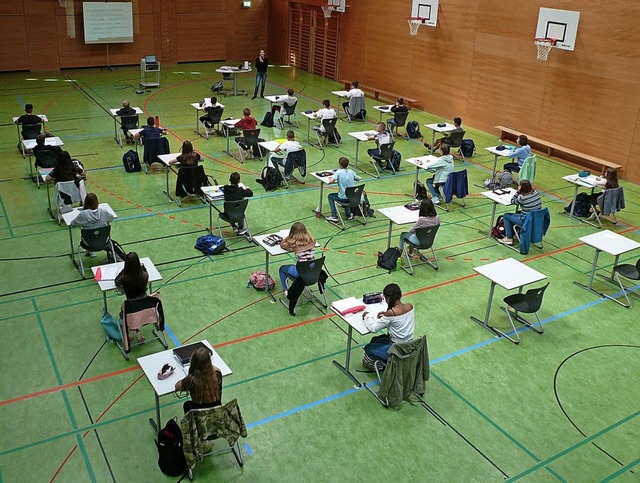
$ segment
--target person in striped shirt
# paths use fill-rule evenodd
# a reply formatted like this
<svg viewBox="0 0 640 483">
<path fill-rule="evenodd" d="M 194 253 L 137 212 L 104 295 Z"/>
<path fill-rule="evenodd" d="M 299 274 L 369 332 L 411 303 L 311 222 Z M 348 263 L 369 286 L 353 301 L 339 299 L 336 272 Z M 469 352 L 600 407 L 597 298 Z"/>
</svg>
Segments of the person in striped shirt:
<svg viewBox="0 0 640 483">
<path fill-rule="evenodd" d="M 542 201 L 539 193 L 534 190 L 529 180 L 521 180 L 518 191 L 514 195 L 511 201 L 511 204 L 519 205 L 520 212 L 516 213 L 508 213 L 503 216 L 505 231 L 505 237 L 499 241 L 506 245 L 513 245 L 513 225 L 522 226 L 526 213 L 536 210 L 542 209 Z"/>
</svg>

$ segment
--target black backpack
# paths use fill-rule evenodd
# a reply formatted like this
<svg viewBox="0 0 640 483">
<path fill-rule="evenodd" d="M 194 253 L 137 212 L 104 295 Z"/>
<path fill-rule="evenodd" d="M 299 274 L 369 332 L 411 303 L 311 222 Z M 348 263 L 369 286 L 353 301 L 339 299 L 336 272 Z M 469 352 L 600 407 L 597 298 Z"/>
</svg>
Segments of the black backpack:
<svg viewBox="0 0 640 483">
<path fill-rule="evenodd" d="M 218 92 L 222 90 L 223 86 L 223 82 L 224 81 L 220 80 L 213 84 L 211 88 L 211 92 Z"/>
<path fill-rule="evenodd" d="M 132 150 L 128 150 L 123 156 L 123 164 L 126 172 L 138 172 L 142 170 L 141 165 L 139 157 L 136 151 Z"/>
<path fill-rule="evenodd" d="M 400 167 L 401 159 L 402 157 L 400 152 L 394 149 L 392 152 L 392 155 L 390 159 L 387 163 L 387 169 L 391 169 L 392 166 L 395 172 L 399 171 Z"/>
<path fill-rule="evenodd" d="M 281 182 L 281 174 L 279 170 L 271 166 L 267 166 L 263 168 L 260 179 L 256 179 L 256 183 L 262 184 L 266 191 L 274 191 L 280 186 Z"/>
<path fill-rule="evenodd" d="M 107 257 L 108 263 L 124 262 L 125 256 L 126 256 L 126 252 L 118 242 L 112 239 L 111 238 L 111 242 L 113 246 L 113 253 L 109 250 L 107 253 Z"/>
<path fill-rule="evenodd" d="M 471 139 L 464 139 L 461 144 L 460 148 L 460 152 L 466 157 L 472 157 L 476 150 L 474 141 Z"/>
<path fill-rule="evenodd" d="M 378 252 L 378 257 L 377 266 L 389 271 L 390 272 L 396 269 L 397 264 L 397 260 L 400 258 L 401 254 L 400 250 L 396 247 L 389 247 L 384 253 Z"/>
<path fill-rule="evenodd" d="M 423 200 L 428 198 L 427 190 L 424 184 L 420 181 L 416 181 L 414 184 L 415 191 L 414 191 L 416 195 L 415 199 L 418 200 Z"/>
<path fill-rule="evenodd" d="M 265 114 L 261 123 L 262 126 L 269 127 L 274 127 L 273 117 L 273 113 L 271 111 L 267 111 Z"/>
<path fill-rule="evenodd" d="M 407 137 L 413 139 L 422 137 L 419 126 L 418 122 L 414 120 L 407 123 L 406 130 Z"/>
<path fill-rule="evenodd" d="M 159 431 L 157 439 L 155 442 L 158 449 L 158 464 L 162 472 L 166 475 L 176 477 L 183 475 L 187 472 L 187 464 L 183 449 L 183 438 L 181 430 L 175 418 L 169 419 L 164 429 Z"/>
<path fill-rule="evenodd" d="M 359 206 L 353 209 L 353 210 L 357 216 L 375 217 L 374 211 L 371 207 L 371 205 L 367 195 L 366 191 L 363 191 L 361 201 L 362 207 L 361 211 Z"/>
<path fill-rule="evenodd" d="M 591 204 L 589 194 L 581 192 L 576 197 L 575 203 L 575 207 L 573 212 L 574 216 L 580 217 L 584 217 L 589 216 L 590 209 L 592 205 Z M 570 213 L 572 204 L 571 202 L 569 205 L 564 208 L 565 212 Z"/>
</svg>

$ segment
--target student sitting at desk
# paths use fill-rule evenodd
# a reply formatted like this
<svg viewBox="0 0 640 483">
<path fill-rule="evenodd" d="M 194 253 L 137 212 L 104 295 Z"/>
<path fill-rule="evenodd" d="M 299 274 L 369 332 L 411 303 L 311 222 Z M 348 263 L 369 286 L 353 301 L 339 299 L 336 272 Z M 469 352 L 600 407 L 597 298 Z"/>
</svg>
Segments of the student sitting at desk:
<svg viewBox="0 0 640 483">
<path fill-rule="evenodd" d="M 440 201 L 439 194 L 439 188 L 445 184 L 450 173 L 453 172 L 454 166 L 454 161 L 453 157 L 450 153 L 450 147 L 446 144 L 441 144 L 440 149 L 442 156 L 439 157 L 437 161 L 429 164 L 428 172 L 435 172 L 433 177 L 427 179 L 426 183 L 432 195 L 432 202 L 437 205 Z"/>
<path fill-rule="evenodd" d="M 619 183 L 617 174 L 617 170 L 614 168 L 607 168 L 604 180 L 601 178 L 596 178 L 593 184 L 596 186 L 601 188 L 600 192 L 588 195 L 589 202 L 593 205 L 599 206 L 602 199 L 603 199 L 604 193 L 607 189 L 614 189 L 619 187 Z M 594 208 L 593 207 L 589 209 L 592 212 Z"/>
<path fill-rule="evenodd" d="M 355 174 L 354 170 L 348 169 L 349 161 L 347 157 L 341 157 L 339 160 L 339 168 L 330 180 L 330 183 L 336 182 L 338 185 L 338 191 L 336 194 L 335 192 L 328 194 L 328 199 L 331 211 L 331 216 L 326 218 L 327 221 L 335 223 L 339 221 L 337 215 L 336 201 L 344 203 L 348 203 L 348 199 L 346 197 L 346 188 L 352 187 L 355 185 L 355 181 L 359 181 L 361 178 Z M 348 219 L 351 220 L 354 216 L 349 207 L 345 205 L 345 211 Z"/>
<path fill-rule="evenodd" d="M 43 134 L 39 134 L 36 138 L 36 144 L 32 150 L 33 155 L 36 157 L 35 166 L 40 168 L 36 154 L 36 153 L 40 151 L 52 151 L 58 153 L 58 156 L 62 151 L 61 146 L 48 146 L 45 144 L 46 136 Z"/>
<path fill-rule="evenodd" d="M 229 178 L 229 184 L 223 186 L 221 190 L 224 196 L 224 201 L 239 201 L 253 196 L 253 193 L 251 189 L 245 187 L 239 186 L 240 182 L 240 174 L 237 172 L 232 172 Z M 244 228 L 243 221 L 240 221 L 236 227 L 234 223 L 232 226 L 233 230 L 237 232 L 241 236 L 247 234 L 247 229 Z M 230 222 L 226 212 L 221 212 L 220 217 L 225 221 Z"/>
<path fill-rule="evenodd" d="M 150 116 L 147 119 L 147 125 L 143 127 L 141 132 L 136 134 L 134 138 L 139 139 L 141 136 L 143 139 L 159 139 L 163 135 L 167 134 L 166 129 L 160 128 L 155 126 L 155 122 L 154 117 Z"/>
<path fill-rule="evenodd" d="M 314 260 L 315 256 L 315 240 L 307 230 L 306 226 L 300 222 L 296 222 L 291 226 L 289 235 L 284 238 L 280 244 L 281 248 L 289 251 L 293 251 L 297 261 L 307 261 Z M 279 268 L 279 273 L 281 284 L 286 298 L 288 288 L 287 283 L 287 278 L 295 279 L 299 277 L 299 273 L 297 272 L 296 265 L 287 264 L 283 265 Z"/>
<path fill-rule="evenodd" d="M 380 149 L 383 144 L 387 144 L 391 142 L 391 138 L 389 132 L 387 131 L 385 123 L 379 122 L 376 127 L 376 134 L 367 136 L 369 140 L 375 140 L 377 148 L 372 148 L 367 150 L 368 155 L 371 157 L 380 155 Z"/>
<path fill-rule="evenodd" d="M 221 405 L 222 395 L 222 374 L 219 368 L 212 364 L 209 351 L 205 348 L 201 347 L 196 350 L 191 356 L 188 375 L 183 379 L 175 383 L 175 390 L 189 392 L 191 400 L 185 401 L 183 408 L 185 414 L 192 409 L 197 409 L 212 408 Z"/>
<path fill-rule="evenodd" d="M 429 143 L 424 143 L 424 146 L 429 149 L 437 150 L 443 143 L 448 145 L 451 147 L 454 143 L 451 138 L 452 134 L 457 133 L 463 131 L 462 126 L 461 128 L 462 121 L 460 117 L 455 117 L 453 121 L 455 127 L 452 131 L 446 132 L 443 138 L 436 139 L 432 147 Z"/>
<path fill-rule="evenodd" d="M 221 114 L 224 109 L 218 102 L 217 97 L 213 96 L 215 97 L 211 97 L 211 105 L 204 107 L 205 115 L 200 117 L 199 119 L 204 125 L 206 129 L 210 129 L 213 127 L 210 122 L 209 122 L 211 118 L 215 118 L 219 114 Z"/>
<path fill-rule="evenodd" d="M 178 163 L 182 166 L 191 167 L 197 166 L 201 158 L 200 154 L 195 151 L 192 144 L 189 140 L 185 140 L 182 145 L 181 150 L 180 148 L 181 153 L 178 157 L 170 161 L 169 160 L 169 164 L 174 164 Z"/>
<path fill-rule="evenodd" d="M 505 231 L 505 237 L 498 241 L 506 245 L 513 245 L 513 225 L 522 226 L 526 213 L 536 210 L 542 209 L 542 201 L 539 193 L 534 190 L 529 180 L 522 180 L 518 190 L 511 199 L 511 204 L 520 205 L 520 213 L 508 213 L 503 215 Z"/>
<path fill-rule="evenodd" d="M 136 110 L 130 106 L 130 102 L 127 100 L 122 101 L 122 107 L 116 111 L 116 115 L 121 117 L 134 116 L 136 115 Z M 125 137 L 127 144 L 131 144 L 135 143 L 134 138 L 128 135 L 127 129 L 123 123 L 121 123 L 121 128 Z"/>
<path fill-rule="evenodd" d="M 330 107 L 330 102 L 327 98 L 322 101 L 322 107 L 312 115 L 316 118 L 320 118 L 321 125 L 313 126 L 314 130 L 324 133 L 324 127 L 321 122 L 325 119 L 333 119 L 337 117 L 335 110 Z"/>
<path fill-rule="evenodd" d="M 251 110 L 248 108 L 243 108 L 243 118 L 235 123 L 235 127 L 241 130 L 252 130 L 256 129 L 258 123 L 256 119 L 251 116 Z M 235 138 L 235 142 L 245 151 L 249 149 L 247 142 L 244 136 L 240 136 Z M 264 141 L 264 139 L 259 138 L 258 141 Z M 256 148 L 260 148 L 257 145 Z"/>
<path fill-rule="evenodd" d="M 512 158 L 517 158 L 517 162 L 506 163 L 502 169 L 508 170 L 514 172 L 519 172 L 526 158 L 531 157 L 531 149 L 528 143 L 528 139 L 526 135 L 519 135 L 516 141 L 518 147 L 506 155 L 507 157 Z"/>
<path fill-rule="evenodd" d="M 404 104 L 404 100 L 401 96 L 396 99 L 395 105 L 391 106 L 390 110 L 392 113 L 401 112 L 408 112 L 408 107 Z M 394 118 L 390 118 L 387 123 L 388 129 L 389 132 L 393 132 L 394 127 L 396 127 L 396 123 Z"/>
<path fill-rule="evenodd" d="M 352 86 L 350 90 L 346 92 L 346 96 L 348 100 L 342 104 L 343 109 L 344 109 L 346 114 L 349 115 L 348 109 L 349 107 L 351 97 L 364 97 L 365 95 L 363 91 L 359 87 L 359 81 L 353 81 Z M 352 113 L 355 114 L 357 113 Z"/>
<path fill-rule="evenodd" d="M 405 243 L 408 241 L 419 246 L 420 242 L 415 233 L 417 229 L 436 226 L 440 225 L 440 219 L 434 205 L 430 199 L 425 199 L 421 201 L 419 211 L 419 216 L 417 221 L 411 229 L 410 232 L 400 232 L 399 248 L 402 252 Z"/>
<path fill-rule="evenodd" d="M 85 198 L 82 209 L 73 221 L 71 221 L 71 226 L 77 226 L 83 229 L 95 229 L 102 228 L 109 225 L 114 219 L 113 214 L 108 210 L 99 206 L 98 196 L 94 193 L 88 193 Z M 97 253 L 86 250 L 86 254 L 93 258 Z"/>
<path fill-rule="evenodd" d="M 375 360 L 380 360 L 386 362 L 388 358 L 387 352 L 393 343 L 403 343 L 413 340 L 415 324 L 415 312 L 412 304 L 406 304 L 401 301 L 402 292 L 400 288 L 396 283 L 386 285 L 383 291 L 384 299 L 388 306 L 387 310 L 376 315 L 364 312 L 362 316 L 364 323 L 368 330 L 374 333 L 382 329 L 387 328 L 388 334 L 373 337 L 370 342 L 363 347 L 366 355 Z"/>
<path fill-rule="evenodd" d="M 23 126 L 21 133 L 23 139 L 29 139 L 29 132 L 25 137 L 25 126 L 35 126 L 44 123 L 43 119 L 33 113 L 33 104 L 25 104 L 25 114 L 19 116 L 15 123 Z"/>
<path fill-rule="evenodd" d="M 116 277 L 114 281 L 116 287 L 124 292 L 127 299 L 135 299 L 144 297 L 147 293 L 147 288 L 149 277 L 148 273 L 145 267 L 140 261 L 138 254 L 135 252 L 128 252 L 124 259 L 124 268 Z"/>
<path fill-rule="evenodd" d="M 297 141 L 295 139 L 295 134 L 293 130 L 287 130 L 287 141 L 281 144 L 277 147 L 274 150 L 270 155 L 270 161 L 275 164 L 284 165 L 284 160 L 289 153 L 300 151 L 303 149 L 302 145 Z"/>
<path fill-rule="evenodd" d="M 70 154 L 66 151 L 61 151 L 53 169 L 45 178 L 46 183 L 52 181 L 55 183 L 69 181 L 75 181 L 77 186 L 81 178 L 85 177 L 85 172 L 79 161 L 75 162 L 71 158 Z M 70 196 L 63 192 L 59 193 L 65 204 L 73 204 Z"/>
</svg>

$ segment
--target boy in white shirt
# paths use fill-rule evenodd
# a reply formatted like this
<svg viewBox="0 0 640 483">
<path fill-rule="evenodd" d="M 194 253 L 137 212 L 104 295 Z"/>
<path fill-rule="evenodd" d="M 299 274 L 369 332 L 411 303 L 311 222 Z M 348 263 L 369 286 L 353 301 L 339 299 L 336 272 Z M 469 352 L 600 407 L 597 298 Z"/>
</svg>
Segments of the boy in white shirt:
<svg viewBox="0 0 640 483">
<path fill-rule="evenodd" d="M 380 155 L 380 147 L 384 144 L 388 144 L 392 141 L 389 133 L 386 128 L 386 125 L 382 122 L 378 122 L 376 129 L 376 134 L 368 136 L 368 140 L 375 140 L 377 148 L 372 148 L 367 150 L 368 155 L 371 157 Z"/>
<path fill-rule="evenodd" d="M 287 141 L 281 144 L 271 153 L 269 157 L 270 161 L 274 164 L 284 165 L 284 161 L 288 154 L 299 151 L 303 149 L 302 145 L 297 141 L 295 139 L 295 134 L 293 130 L 289 130 L 287 133 Z"/>
<path fill-rule="evenodd" d="M 333 119 L 337 117 L 335 110 L 330 107 L 330 100 L 326 99 L 322 101 L 323 107 L 314 113 L 313 117 L 320 118 L 321 124 L 313 127 L 314 130 L 319 131 L 323 134 L 325 131 L 322 122 L 325 119 Z"/>
</svg>

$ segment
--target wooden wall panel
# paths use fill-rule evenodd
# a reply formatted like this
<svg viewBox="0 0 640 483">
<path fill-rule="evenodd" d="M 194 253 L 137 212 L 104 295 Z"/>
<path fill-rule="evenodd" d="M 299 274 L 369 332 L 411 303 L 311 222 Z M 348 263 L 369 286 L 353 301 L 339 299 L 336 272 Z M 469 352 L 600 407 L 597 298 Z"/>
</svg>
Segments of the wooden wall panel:
<svg viewBox="0 0 640 483">
<path fill-rule="evenodd" d="M 56 20 L 56 16 L 54 14 L 57 3 L 40 1 L 25 3 L 25 23 L 28 33 L 27 40 L 29 63 L 29 69 L 33 71 L 58 70 L 60 66 L 57 45 L 55 40 L 58 36 L 58 30 Z"/>
<path fill-rule="evenodd" d="M 266 50 L 269 45 L 269 2 L 265 0 L 253 0 L 251 8 L 242 8 L 242 1 L 232 0 L 227 0 L 226 7 L 227 24 L 225 25 L 226 41 L 226 59 L 233 60 L 247 60 L 254 61 L 262 49 Z M 273 31 L 276 36 L 281 34 L 277 24 Z M 286 16 L 284 26 L 288 21 Z M 269 62 L 273 62 L 271 56 Z"/>
<path fill-rule="evenodd" d="M 226 59 L 226 29 L 222 28 L 211 28 L 208 26 L 224 25 L 226 20 L 226 15 L 222 13 L 214 14 L 196 13 L 198 14 L 178 14 L 175 18 L 176 25 L 175 42 L 177 45 L 177 57 L 181 62 L 190 61 L 201 61 Z M 193 27 L 198 25 L 198 29 Z"/>
<path fill-rule="evenodd" d="M 9 2 L 9 1 L 0 2 L 0 16 L 9 15 L 11 16 L 16 15 L 24 15 L 24 0 L 17 0 Z M 2 32 L 8 32 L 7 30 Z"/>
<path fill-rule="evenodd" d="M 11 33 L 0 36 L 0 65 L 6 67 L 2 70 L 10 71 L 29 70 L 29 52 L 27 44 L 27 32 L 24 15 L 0 15 L 0 16 L 0 32 Z"/>
</svg>

